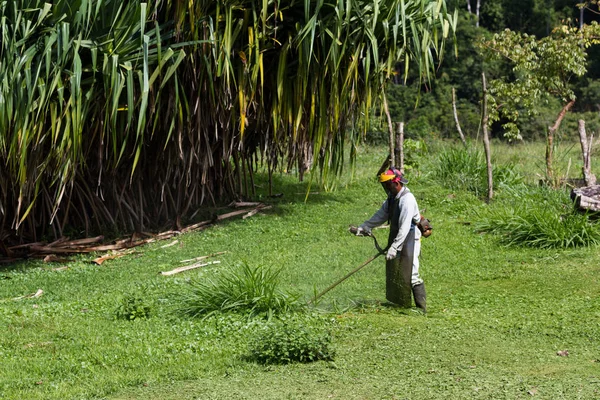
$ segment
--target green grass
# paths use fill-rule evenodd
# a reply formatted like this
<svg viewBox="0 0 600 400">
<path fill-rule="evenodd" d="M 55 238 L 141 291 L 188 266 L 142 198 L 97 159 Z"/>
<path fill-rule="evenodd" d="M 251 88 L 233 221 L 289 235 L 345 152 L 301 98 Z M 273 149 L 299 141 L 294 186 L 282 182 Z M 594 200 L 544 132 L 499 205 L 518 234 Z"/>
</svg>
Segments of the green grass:
<svg viewBox="0 0 600 400">
<path fill-rule="evenodd" d="M 191 280 L 214 279 L 220 272 L 239 263 L 278 269 L 281 289 L 301 294 L 304 301 L 376 253 L 371 239 L 351 236 L 346 228 L 369 217 L 383 201 L 383 192 L 373 177 L 380 164 L 384 149 L 362 148 L 354 176 L 345 175 L 336 193 L 314 193 L 303 203 L 306 184 L 296 183 L 293 176 L 279 175 L 276 190 L 285 194 L 279 199 L 260 198 L 276 205 L 272 210 L 248 219 L 232 221 L 208 230 L 179 237 L 177 246 L 162 248 L 165 243 L 150 244 L 133 255 L 96 266 L 86 257 L 74 258 L 66 271 L 51 271 L 54 266 L 32 261 L 4 269 L 0 274 L 0 328 L 0 399 L 320 399 L 327 398 L 350 399 L 592 399 L 600 397 L 600 258 L 596 247 L 565 250 L 504 247 L 495 236 L 474 232 L 480 213 L 488 207 L 469 192 L 440 186 L 429 178 L 430 167 L 424 162 L 420 175 L 411 174 L 409 186 L 435 227 L 434 234 L 423 241 L 422 272 L 427 285 L 428 315 L 385 305 L 384 263 L 379 259 L 327 294 L 318 307 L 337 321 L 331 334 L 335 360 L 304 364 L 262 365 L 247 361 L 248 344 L 255 333 L 264 328 L 265 320 L 237 314 L 214 314 L 205 319 L 186 318 L 172 312 Z M 543 155 L 543 146 L 497 148 L 501 159 L 515 162 L 526 173 L 535 170 L 534 162 Z M 131 295 L 141 296 L 141 304 L 152 304 L 151 316 L 130 321 L 115 319 L 115 310 Z M 157 273 L 180 266 L 180 261 L 223 251 L 220 264 L 167 277 Z M 41 288 L 45 293 L 40 298 L 11 300 Z M 380 242 L 385 240 L 387 230 L 375 230 Z M 560 350 L 568 350 L 568 357 L 556 356 Z"/>
</svg>

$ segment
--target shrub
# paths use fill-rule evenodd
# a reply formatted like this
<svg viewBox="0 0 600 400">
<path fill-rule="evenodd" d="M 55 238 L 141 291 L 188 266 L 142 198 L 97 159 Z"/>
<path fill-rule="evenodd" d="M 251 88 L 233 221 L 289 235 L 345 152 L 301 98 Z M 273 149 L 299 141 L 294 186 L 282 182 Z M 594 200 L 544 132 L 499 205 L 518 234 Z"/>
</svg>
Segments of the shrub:
<svg viewBox="0 0 600 400">
<path fill-rule="evenodd" d="M 284 364 L 294 362 L 311 362 L 321 360 L 333 360 L 335 353 L 331 344 L 332 336 L 331 332 L 332 322 L 321 316 L 308 314 L 292 314 L 271 319 L 256 332 L 249 342 L 249 359 L 264 364 Z"/>
<path fill-rule="evenodd" d="M 517 245 L 541 248 L 570 248 L 590 246 L 600 243 L 600 231 L 598 223 L 591 221 L 586 213 L 577 212 L 567 194 L 564 190 L 555 190 L 545 187 L 528 187 L 523 185 L 505 189 L 502 198 L 487 211 L 476 225 L 477 231 L 488 232 L 498 235 L 506 245 Z"/>
<path fill-rule="evenodd" d="M 297 298 L 278 289 L 280 270 L 274 270 L 260 266 L 253 268 L 245 263 L 237 266 L 223 271 L 213 279 L 204 277 L 191 281 L 189 287 L 182 296 L 179 310 L 182 314 L 194 317 L 210 315 L 217 312 L 241 312 L 253 315 L 264 313 L 270 314 L 287 311 L 297 306 Z"/>
<path fill-rule="evenodd" d="M 433 173 L 436 178 L 440 180 L 442 184 L 453 188 L 458 187 L 470 191 L 477 195 L 487 192 L 487 168 L 485 158 L 483 152 L 478 150 L 472 149 L 454 148 L 447 150 L 443 150 L 440 154 L 437 162 L 433 169 Z M 515 167 L 511 165 L 493 165 L 492 173 L 495 186 L 506 185 L 515 185 L 520 184 L 523 180 L 522 175 L 517 172 Z"/>
<path fill-rule="evenodd" d="M 129 294 L 131 295 L 124 296 L 115 311 L 115 315 L 116 319 L 130 320 L 145 319 L 149 318 L 151 315 L 152 306 L 138 294 Z"/>
<path fill-rule="evenodd" d="M 428 151 L 427 145 L 425 141 L 421 139 L 421 140 L 406 139 L 404 142 L 404 169 L 407 171 L 415 169 L 418 170 L 421 166 L 421 161 L 427 157 Z"/>
</svg>

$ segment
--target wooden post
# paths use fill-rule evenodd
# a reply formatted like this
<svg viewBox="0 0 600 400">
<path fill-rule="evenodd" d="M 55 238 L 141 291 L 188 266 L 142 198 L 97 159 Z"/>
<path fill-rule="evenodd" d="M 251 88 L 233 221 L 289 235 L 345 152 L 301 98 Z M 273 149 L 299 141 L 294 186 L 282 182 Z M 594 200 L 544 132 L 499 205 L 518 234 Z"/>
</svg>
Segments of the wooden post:
<svg viewBox="0 0 600 400">
<path fill-rule="evenodd" d="M 395 145 L 396 159 L 400 161 L 398 161 L 398 167 L 403 174 L 404 172 L 404 152 L 403 148 L 404 138 L 404 122 L 398 122 L 397 125 L 397 131 Z"/>
<path fill-rule="evenodd" d="M 583 172 L 583 176 L 586 186 L 591 186 L 596 184 L 596 179 L 595 175 L 591 173 L 591 151 L 593 139 L 593 133 L 590 137 L 588 142 L 585 127 L 585 120 L 578 120 L 578 128 L 580 139 L 581 146 L 582 150 L 583 164 L 582 170 Z"/>
<path fill-rule="evenodd" d="M 389 148 L 391 161 L 391 165 L 393 166 L 397 165 L 395 164 L 394 145 L 395 144 L 394 137 L 394 132 L 392 120 L 389 111 L 386 94 L 382 86 L 382 92 L 384 112 L 385 112 L 387 118 L 389 134 Z"/>
<path fill-rule="evenodd" d="M 461 140 L 464 146 L 467 147 L 467 145 L 465 137 L 460 126 L 460 125 L 457 113 L 456 103 L 455 88 L 452 88 L 452 102 L 454 118 L 456 127 L 459 134 Z"/>
<path fill-rule="evenodd" d="M 547 178 L 550 184 L 554 185 L 554 176 L 553 165 L 554 134 L 558 129 L 563 119 L 566 114 L 575 103 L 575 99 L 573 99 L 568 103 L 566 104 L 560 112 L 553 126 L 549 127 L 547 135 L 546 152 L 546 170 Z"/>
<path fill-rule="evenodd" d="M 486 158 L 487 169 L 488 183 L 488 194 L 487 198 L 488 202 L 492 200 L 493 196 L 493 173 L 491 161 L 491 153 L 488 128 L 489 117 L 487 111 L 487 89 L 486 82 L 485 73 L 482 73 L 482 85 L 483 89 L 482 110 L 482 123 L 483 137 L 484 147 Z"/>
</svg>

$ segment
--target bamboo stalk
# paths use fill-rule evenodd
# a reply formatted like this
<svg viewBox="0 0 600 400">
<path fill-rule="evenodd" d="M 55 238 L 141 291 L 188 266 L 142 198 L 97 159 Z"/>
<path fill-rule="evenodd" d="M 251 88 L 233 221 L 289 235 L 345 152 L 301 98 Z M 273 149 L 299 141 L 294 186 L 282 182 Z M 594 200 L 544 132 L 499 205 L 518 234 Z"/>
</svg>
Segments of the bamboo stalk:
<svg viewBox="0 0 600 400">
<path fill-rule="evenodd" d="M 160 274 L 164 276 L 169 276 L 180 273 L 186 271 L 210 265 L 218 264 L 221 262 L 217 260 L 218 261 L 214 261 L 205 263 L 199 263 L 187 266 L 176 268 L 172 270 L 168 271 L 161 272 Z"/>
</svg>

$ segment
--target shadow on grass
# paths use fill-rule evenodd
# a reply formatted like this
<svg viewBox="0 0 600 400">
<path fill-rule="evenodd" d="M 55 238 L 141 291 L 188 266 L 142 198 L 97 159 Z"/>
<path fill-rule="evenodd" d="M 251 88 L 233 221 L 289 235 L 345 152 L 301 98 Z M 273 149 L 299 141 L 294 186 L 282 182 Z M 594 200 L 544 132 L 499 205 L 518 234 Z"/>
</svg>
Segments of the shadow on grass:
<svg viewBox="0 0 600 400">
<path fill-rule="evenodd" d="M 348 299 L 349 303 L 342 306 L 336 301 L 325 303 L 320 303 L 315 306 L 319 311 L 341 314 L 349 312 L 379 313 L 401 315 L 416 315 L 414 314 L 425 315 L 417 307 L 406 308 L 385 300 L 384 301 L 376 299 Z"/>
<path fill-rule="evenodd" d="M 268 173 L 256 173 L 254 177 L 255 191 L 251 196 L 234 199 L 238 201 L 259 202 L 272 207 L 259 212 L 263 214 L 282 216 L 286 215 L 289 211 L 288 205 L 299 204 L 315 205 L 320 204 L 346 204 L 352 202 L 352 198 L 340 191 L 325 192 L 319 183 L 311 183 L 308 179 L 302 182 L 298 181 L 298 177 L 292 174 L 282 173 L 274 174 L 272 178 L 272 189 L 273 195 L 269 195 Z M 173 230 L 205 221 L 209 222 L 210 226 L 214 225 L 225 226 L 242 218 L 241 216 L 236 216 L 229 219 L 218 221 L 217 216 L 233 211 L 230 206 L 232 199 L 228 198 L 213 206 L 203 205 L 191 210 L 190 215 L 182 218 L 178 225 L 175 220 L 169 220 L 159 225 L 149 228 L 148 232 L 157 233 Z M 27 248 L 15 254 L 13 259 L 2 264 L 2 258 L 0 254 L 0 272 L 18 272 L 37 267 L 44 264 L 39 257 L 34 258 L 36 254 Z M 103 232 L 91 231 L 87 237 L 104 235 L 103 244 L 134 237 L 134 233 L 130 232 L 109 231 Z M 82 232 L 66 227 L 65 235 L 72 239 L 83 239 Z M 57 238 L 48 238 L 41 243 L 51 243 Z M 64 258 L 73 259 L 74 254 L 65 254 Z M 14 245 L 23 245 L 19 241 Z M 89 253 L 87 258 L 96 253 Z"/>
<path fill-rule="evenodd" d="M 302 182 L 298 181 L 298 178 L 292 174 L 288 174 L 280 173 L 273 175 L 272 184 L 272 195 L 269 195 L 268 173 L 257 173 L 254 177 L 255 185 L 255 193 L 248 196 L 241 196 L 238 200 L 249 202 L 260 202 L 273 207 L 267 210 L 262 210 L 261 213 L 277 215 L 281 216 L 286 214 L 286 209 L 279 206 L 284 205 L 303 203 L 308 205 L 330 203 L 344 204 L 353 201 L 352 197 L 346 196 L 340 191 L 326 191 L 320 184 L 315 182 L 311 183 L 309 179 Z M 201 206 L 198 210 L 194 212 L 193 217 L 185 220 L 185 224 L 192 224 L 200 221 L 212 219 L 220 213 L 224 213 L 231 201 L 230 198 L 215 206 Z M 227 220 L 219 223 L 224 225 L 231 221 Z"/>
</svg>

